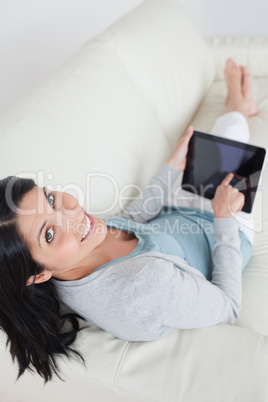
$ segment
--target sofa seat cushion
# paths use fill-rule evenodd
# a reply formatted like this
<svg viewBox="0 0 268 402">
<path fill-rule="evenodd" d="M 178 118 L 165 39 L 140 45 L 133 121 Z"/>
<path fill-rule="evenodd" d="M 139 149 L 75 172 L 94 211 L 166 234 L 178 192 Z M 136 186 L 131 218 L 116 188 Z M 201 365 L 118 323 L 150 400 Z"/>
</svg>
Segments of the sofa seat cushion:
<svg viewBox="0 0 268 402">
<path fill-rule="evenodd" d="M 128 402 L 148 401 L 191 402 L 200 400 L 200 396 L 206 402 L 237 400 L 238 401 L 265 401 L 268 393 L 268 384 L 266 380 L 268 368 L 268 346 L 267 337 L 250 330 L 233 326 L 219 325 L 214 327 L 197 330 L 176 330 L 166 337 L 153 342 L 128 342 L 117 339 L 92 325 L 81 332 L 72 346 L 82 353 L 86 361 L 86 368 L 77 360 L 58 359 L 58 363 L 65 383 L 56 378 L 45 386 L 45 393 L 42 378 L 26 373 L 15 385 L 16 366 L 10 366 L 10 359 L 0 339 L 1 364 L 0 369 L 1 379 L 5 387 L 0 393 L 4 400 L 17 401 L 17 395 L 21 395 L 20 401 L 34 402 L 38 400 L 44 402 L 51 396 L 53 401 L 56 395 L 63 395 L 66 402 L 72 402 L 76 391 L 80 402 L 88 402 L 88 396 L 96 391 L 96 401 Z M 31 388 L 31 393 L 24 399 L 24 390 Z"/>
<path fill-rule="evenodd" d="M 266 306 L 268 306 L 268 199 L 268 166 L 266 162 L 262 179 L 256 198 L 254 206 L 255 235 L 254 254 L 244 272 L 243 273 L 243 285 L 242 308 L 239 320 L 237 321 L 235 325 L 248 328 L 264 334 L 268 334 L 268 315 Z M 259 109 L 259 114 L 249 119 L 249 124 L 251 135 L 250 143 L 266 148 L 268 151 L 268 136 L 267 132 L 268 122 L 268 77 L 254 77 L 253 84 L 254 95 Z M 206 132 L 210 132 L 216 118 L 220 116 L 224 109 L 224 102 L 227 91 L 225 81 L 219 79 L 214 82 L 207 95 L 200 106 L 192 122 L 196 130 Z"/>
</svg>

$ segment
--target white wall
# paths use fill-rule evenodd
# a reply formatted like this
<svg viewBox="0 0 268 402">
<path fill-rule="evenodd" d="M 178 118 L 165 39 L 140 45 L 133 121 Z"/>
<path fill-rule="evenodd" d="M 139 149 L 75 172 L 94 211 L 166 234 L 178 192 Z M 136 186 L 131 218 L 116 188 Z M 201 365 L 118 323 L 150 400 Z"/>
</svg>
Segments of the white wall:
<svg viewBox="0 0 268 402">
<path fill-rule="evenodd" d="M 267 21 L 268 15 L 268 0 L 180 0 L 195 22 L 201 33 L 205 36 L 227 35 L 240 36 L 268 36 L 268 25 Z"/>
<path fill-rule="evenodd" d="M 87 40 L 103 30 L 121 16 L 140 4 L 143 0 L 0 0 L 0 53 L 1 57 L 0 70 L 0 114 L 4 112 L 11 103 L 35 86 L 38 82 L 53 72 L 81 46 Z M 192 17 L 203 36 L 224 35 L 262 35 L 268 36 L 268 0 L 180 0 Z"/>
<path fill-rule="evenodd" d="M 0 95 L 0 115 L 14 101 L 30 90 L 39 82 L 54 71 L 90 38 L 102 31 L 116 20 L 142 2 L 142 0 L 0 0 Z"/>
</svg>

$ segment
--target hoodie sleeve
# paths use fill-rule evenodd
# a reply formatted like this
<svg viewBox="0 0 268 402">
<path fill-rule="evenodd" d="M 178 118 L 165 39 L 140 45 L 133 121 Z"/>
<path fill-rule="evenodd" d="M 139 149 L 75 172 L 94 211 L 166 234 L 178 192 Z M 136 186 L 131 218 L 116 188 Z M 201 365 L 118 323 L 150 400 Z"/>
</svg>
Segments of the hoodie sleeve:
<svg viewBox="0 0 268 402">
<path fill-rule="evenodd" d="M 172 186 L 175 181 L 181 173 L 178 172 L 174 169 L 167 163 L 165 163 L 159 172 L 152 178 L 150 182 L 146 187 L 140 197 L 138 197 L 125 208 L 118 216 L 135 221 L 139 222 L 144 223 L 158 215 L 165 202 L 169 191 L 171 191 Z"/>
</svg>

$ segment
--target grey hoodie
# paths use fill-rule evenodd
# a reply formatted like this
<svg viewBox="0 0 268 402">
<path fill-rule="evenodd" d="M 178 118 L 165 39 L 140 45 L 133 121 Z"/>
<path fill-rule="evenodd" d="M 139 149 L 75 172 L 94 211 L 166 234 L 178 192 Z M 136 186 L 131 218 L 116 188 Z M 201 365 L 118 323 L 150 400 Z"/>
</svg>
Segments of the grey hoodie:
<svg viewBox="0 0 268 402">
<path fill-rule="evenodd" d="M 121 339 L 131 341 L 148 341 L 160 338 L 176 329 L 199 328 L 211 326 L 222 323 L 232 324 L 237 320 L 241 306 L 241 276 L 242 257 L 240 246 L 239 227 L 237 221 L 232 218 L 214 218 L 214 229 L 215 245 L 212 252 L 213 268 L 211 281 L 209 281 L 197 270 L 180 257 L 159 252 L 148 252 L 119 262 L 111 263 L 102 269 L 98 269 L 83 279 L 72 281 L 63 281 L 52 279 L 57 287 L 61 300 L 69 307 L 95 325 Z M 158 214 L 163 206 L 165 197 L 156 197 L 157 184 L 163 189 L 163 196 L 167 195 L 168 187 L 174 183 L 179 173 L 166 163 L 159 172 L 152 180 L 141 196 L 132 202 L 119 216 L 144 223 Z M 150 198 L 150 213 L 144 206 Z"/>
</svg>

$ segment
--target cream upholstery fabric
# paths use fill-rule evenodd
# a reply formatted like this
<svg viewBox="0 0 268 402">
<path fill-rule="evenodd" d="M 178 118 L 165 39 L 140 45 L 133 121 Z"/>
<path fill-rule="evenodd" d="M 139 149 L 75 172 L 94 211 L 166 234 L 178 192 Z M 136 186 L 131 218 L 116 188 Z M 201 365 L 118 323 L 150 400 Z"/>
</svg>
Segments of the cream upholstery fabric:
<svg viewBox="0 0 268 402">
<path fill-rule="evenodd" d="M 24 114 L 21 110 L 21 103 L 0 121 L 1 143 L 0 155 L 2 176 L 21 173 L 22 169 L 35 175 L 39 169 L 39 183 L 50 171 L 54 174 L 53 182 L 77 192 L 82 205 L 87 195 L 87 208 L 99 215 L 110 215 L 120 211 L 120 206 L 113 204 L 115 191 L 130 183 L 138 183 L 144 186 L 165 160 L 213 81 L 214 75 L 214 65 L 211 53 L 180 5 L 177 0 L 148 0 L 103 33 L 87 43 L 62 70 L 25 100 Z M 106 177 L 87 179 L 87 172 L 105 172 Z M 10 164 L 10 153 L 5 152 L 11 141 L 17 146 L 12 148 L 12 164 Z M 35 151 L 42 148 L 42 152 Z"/>
<path fill-rule="evenodd" d="M 223 79 L 224 75 L 223 70 L 226 60 L 231 57 L 236 59 L 237 63 L 247 66 L 251 72 L 255 77 L 267 77 L 268 65 L 268 37 L 215 37 L 213 38 L 208 38 L 207 43 L 211 46 L 215 61 L 215 79 Z"/>
<path fill-rule="evenodd" d="M 173 146 L 190 122 L 200 131 L 210 130 L 216 117 L 221 114 L 226 90 L 221 71 L 227 58 L 233 56 L 239 63 L 250 64 L 254 74 L 254 87 L 260 113 L 250 121 L 253 143 L 268 147 L 268 72 L 265 39 L 214 38 L 208 41 L 210 49 L 197 32 L 176 0 L 148 0 L 86 45 L 59 72 L 26 98 L 13 107 L 0 122 L 0 154 L 1 176 L 44 170 L 45 184 L 71 185 L 66 190 L 78 189 L 71 184 L 76 183 L 86 192 L 85 172 L 104 172 L 115 178 L 119 188 L 127 184 L 134 183 L 144 186 L 169 155 Z M 57 401 L 132 402 L 136 401 L 187 402 L 205 401 L 210 402 L 263 402 L 268 400 L 268 337 L 268 299 L 268 173 L 266 168 L 255 211 L 256 225 L 256 242 L 254 256 L 243 274 L 243 304 L 240 318 L 235 326 L 220 325 L 202 330 L 177 330 L 161 340 L 146 343 L 121 341 L 93 326 L 82 331 L 73 346 L 85 356 L 87 368 L 77 361 L 59 361 L 65 384 L 56 378 L 44 388 L 41 379 L 28 373 L 15 384 L 16 370 L 5 348 L 6 337 L 1 333 L 0 344 L 0 402 L 37 402 Z M 90 186 L 91 203 L 83 205 L 91 211 L 107 208 L 113 202 L 114 188 L 109 182 L 107 187 L 103 177 Z M 46 177 L 50 171 L 56 176 L 52 181 Z M 107 214 L 115 213 L 120 205 L 116 205 Z M 39 171 L 38 181 L 41 185 L 42 175 Z"/>
<path fill-rule="evenodd" d="M 255 238 L 254 255 L 244 273 L 243 274 L 243 288 L 242 309 L 239 320 L 236 325 L 248 328 L 264 334 L 268 335 L 268 316 L 265 306 L 268 306 L 268 210 L 268 168 L 266 164 L 262 179 L 262 183 L 259 189 L 254 207 L 255 231 Z M 267 70 L 267 77 L 254 77 L 253 84 L 253 88 L 259 109 L 258 115 L 249 119 L 249 123 L 251 134 L 250 143 L 264 147 L 268 150 L 268 137 L 267 133 L 268 121 L 268 67 Z M 222 112 L 226 93 L 226 86 L 224 80 L 218 80 L 213 83 L 208 94 L 204 99 L 193 121 L 194 126 L 201 131 L 210 131 L 214 121 Z M 229 49 L 230 47 L 230 38 L 227 38 L 227 43 Z M 236 48 L 237 39 L 234 39 L 234 48 Z M 234 53 L 234 58 L 239 60 L 239 56 L 236 58 Z M 248 47 L 246 42 L 244 42 L 246 48 Z M 222 38 L 221 42 L 223 45 L 224 41 Z"/>
</svg>

